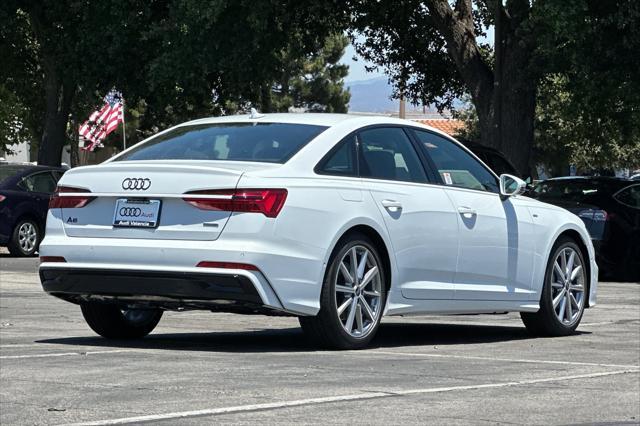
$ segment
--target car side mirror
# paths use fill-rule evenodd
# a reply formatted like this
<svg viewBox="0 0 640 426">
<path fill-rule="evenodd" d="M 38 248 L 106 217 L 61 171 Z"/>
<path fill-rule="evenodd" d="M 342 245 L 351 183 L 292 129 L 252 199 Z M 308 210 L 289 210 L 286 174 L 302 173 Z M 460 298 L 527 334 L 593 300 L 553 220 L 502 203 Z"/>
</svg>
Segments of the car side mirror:
<svg viewBox="0 0 640 426">
<path fill-rule="evenodd" d="M 527 185 L 525 181 L 515 176 L 507 174 L 501 174 L 500 177 L 500 194 L 505 197 L 508 197 L 516 195 L 521 194 L 527 189 Z"/>
</svg>

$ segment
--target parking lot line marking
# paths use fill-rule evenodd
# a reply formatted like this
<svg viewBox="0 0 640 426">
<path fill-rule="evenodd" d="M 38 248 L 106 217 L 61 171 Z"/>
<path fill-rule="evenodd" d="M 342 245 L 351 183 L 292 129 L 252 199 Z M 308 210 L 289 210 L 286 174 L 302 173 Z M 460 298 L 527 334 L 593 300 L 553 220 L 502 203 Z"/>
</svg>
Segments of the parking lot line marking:
<svg viewBox="0 0 640 426">
<path fill-rule="evenodd" d="M 260 404 L 255 404 L 187 411 L 119 418 L 85 422 L 71 424 L 66 426 L 95 426 L 112 425 L 166 420 L 239 413 L 261 411 L 284 408 L 350 401 L 356 401 L 389 397 L 448 392 L 454 391 L 509 387 L 515 386 L 580 379 L 585 379 L 640 372 L 639 368 L 622 370 L 566 376 L 505 382 L 432 388 L 415 389 L 394 391 L 381 391 L 326 397 L 321 397 Z"/>
<path fill-rule="evenodd" d="M 457 355 L 418 353 L 399 352 L 389 351 L 380 351 L 374 350 L 365 353 L 369 354 L 395 355 L 404 356 L 438 358 L 448 358 L 459 359 L 480 360 L 506 362 L 520 363 L 541 364 L 571 365 L 580 366 L 589 366 L 613 368 L 640 368 L 640 365 L 628 365 L 595 363 L 571 361 L 541 360 L 526 359 L 500 358 L 475 356 Z"/>
<path fill-rule="evenodd" d="M 87 355 L 108 354 L 114 353 L 133 352 L 138 352 L 137 350 L 127 349 L 120 350 L 98 351 L 81 351 L 73 352 L 57 353 L 39 354 L 17 355 L 8 355 L 0 356 L 0 359 L 17 359 L 40 358 L 54 357 L 71 356 L 83 356 Z"/>
</svg>

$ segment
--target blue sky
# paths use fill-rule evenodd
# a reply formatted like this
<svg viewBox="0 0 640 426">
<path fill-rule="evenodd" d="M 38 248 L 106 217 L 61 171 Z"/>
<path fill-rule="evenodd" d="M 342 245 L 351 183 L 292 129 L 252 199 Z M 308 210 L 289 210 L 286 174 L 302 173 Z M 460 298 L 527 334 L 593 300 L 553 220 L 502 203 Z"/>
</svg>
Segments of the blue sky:
<svg viewBox="0 0 640 426">
<path fill-rule="evenodd" d="M 385 76 L 384 72 L 381 70 L 374 72 L 367 72 L 365 68 L 365 61 L 361 58 L 357 61 L 353 61 L 353 57 L 357 55 L 352 44 L 349 44 L 340 62 L 349 65 L 349 75 L 345 78 L 345 82 L 349 82 L 372 79 L 373 78 Z M 486 30 L 487 38 L 482 37 L 479 41 L 493 43 L 494 34 L 493 33 L 493 27 L 491 26 Z"/>
<path fill-rule="evenodd" d="M 370 79 L 386 75 L 384 73 L 379 71 L 375 72 L 367 72 L 365 69 L 365 61 L 361 58 L 357 61 L 353 61 L 353 57 L 357 55 L 352 44 L 349 44 L 340 62 L 341 63 L 349 65 L 349 75 L 345 78 L 345 82 L 350 82 Z"/>
</svg>

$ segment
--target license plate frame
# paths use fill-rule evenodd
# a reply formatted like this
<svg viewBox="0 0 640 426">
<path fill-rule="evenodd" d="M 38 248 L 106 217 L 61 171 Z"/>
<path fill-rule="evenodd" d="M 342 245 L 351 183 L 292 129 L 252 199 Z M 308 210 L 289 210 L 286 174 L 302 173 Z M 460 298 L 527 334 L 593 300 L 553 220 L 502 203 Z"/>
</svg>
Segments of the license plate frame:
<svg viewBox="0 0 640 426">
<path fill-rule="evenodd" d="M 136 199 L 120 198 L 116 200 L 112 224 L 114 227 L 123 228 L 131 228 L 154 229 L 159 226 L 162 201 L 155 199 Z"/>
</svg>

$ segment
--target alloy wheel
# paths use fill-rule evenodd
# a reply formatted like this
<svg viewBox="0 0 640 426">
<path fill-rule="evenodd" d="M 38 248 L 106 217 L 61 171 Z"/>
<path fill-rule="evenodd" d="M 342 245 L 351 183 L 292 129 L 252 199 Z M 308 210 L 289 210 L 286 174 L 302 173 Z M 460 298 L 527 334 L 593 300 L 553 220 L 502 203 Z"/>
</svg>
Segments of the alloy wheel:
<svg viewBox="0 0 640 426">
<path fill-rule="evenodd" d="M 344 330 L 353 337 L 360 338 L 367 336 L 375 327 L 381 313 L 382 289 L 382 282 L 379 267 L 375 257 L 369 249 L 361 245 L 357 245 L 350 248 L 341 259 L 335 280 L 335 296 L 337 313 L 341 324 Z"/>
<path fill-rule="evenodd" d="M 558 254 L 553 265 L 553 271 L 551 275 L 551 289 L 552 305 L 556 316 L 560 322 L 566 326 L 572 326 L 580 317 L 584 307 L 585 289 L 585 269 L 576 250 L 570 247 L 565 247 Z"/>
<path fill-rule="evenodd" d="M 29 253 L 33 251 L 37 243 L 37 230 L 34 224 L 30 222 L 25 222 L 20 225 L 18 232 L 19 244 L 24 253 Z"/>
</svg>

